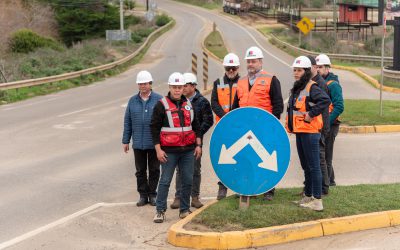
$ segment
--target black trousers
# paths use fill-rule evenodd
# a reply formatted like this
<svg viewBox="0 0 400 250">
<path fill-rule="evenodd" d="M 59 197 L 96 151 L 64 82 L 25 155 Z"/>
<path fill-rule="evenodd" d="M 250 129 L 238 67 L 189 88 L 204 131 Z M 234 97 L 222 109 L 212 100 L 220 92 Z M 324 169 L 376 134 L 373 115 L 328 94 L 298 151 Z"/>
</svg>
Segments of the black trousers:
<svg viewBox="0 0 400 250">
<path fill-rule="evenodd" d="M 330 185 L 335 184 L 335 176 L 332 161 L 333 163 L 333 155 L 334 145 L 335 139 L 339 131 L 340 124 L 333 124 L 335 125 L 331 125 L 330 132 L 326 139 L 325 140 L 325 153 L 327 168 L 329 179 Z"/>
<path fill-rule="evenodd" d="M 328 194 L 329 192 L 329 186 L 330 184 L 329 175 L 326 162 L 326 158 L 325 151 L 326 153 L 325 144 L 325 135 L 321 133 L 321 137 L 319 142 L 320 158 L 320 165 L 322 177 L 322 194 Z"/>
<path fill-rule="evenodd" d="M 138 149 L 134 149 L 135 164 L 136 168 L 136 173 L 135 175 L 137 179 L 137 189 L 141 197 L 147 198 L 148 197 L 155 197 L 157 194 L 157 188 L 160 175 L 160 163 L 157 157 L 156 151 L 153 149 L 142 150 Z M 147 173 L 147 168 L 148 170 L 148 176 Z"/>
</svg>

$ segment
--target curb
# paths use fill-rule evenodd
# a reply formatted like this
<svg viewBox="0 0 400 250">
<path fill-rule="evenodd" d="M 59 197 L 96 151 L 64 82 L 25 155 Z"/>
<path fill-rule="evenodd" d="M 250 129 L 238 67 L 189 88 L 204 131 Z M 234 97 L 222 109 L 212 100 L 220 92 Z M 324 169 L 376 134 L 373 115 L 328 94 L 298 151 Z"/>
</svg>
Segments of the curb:
<svg viewBox="0 0 400 250">
<path fill-rule="evenodd" d="M 208 232 L 188 231 L 182 227 L 188 223 L 198 214 L 208 207 L 216 203 L 216 200 L 207 204 L 184 219 L 172 225 L 168 231 L 168 242 L 174 246 L 198 249 L 233 249 L 259 247 L 284 243 L 300 240 L 337 234 L 395 226 L 400 225 L 400 210 L 394 210 L 364 214 L 328 219 L 324 219 L 313 221 L 292 224 L 240 231 L 218 232 Z"/>
<path fill-rule="evenodd" d="M 364 134 L 367 133 L 383 133 L 400 132 L 400 125 L 375 125 L 371 126 L 341 126 L 340 125 L 339 132 L 344 133 Z"/>
</svg>

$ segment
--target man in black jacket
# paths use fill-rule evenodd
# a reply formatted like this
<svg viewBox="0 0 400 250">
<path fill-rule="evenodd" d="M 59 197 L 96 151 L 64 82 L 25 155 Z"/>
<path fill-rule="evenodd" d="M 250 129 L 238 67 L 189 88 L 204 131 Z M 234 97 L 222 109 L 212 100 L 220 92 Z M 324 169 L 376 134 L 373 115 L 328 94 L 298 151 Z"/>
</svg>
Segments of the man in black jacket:
<svg viewBox="0 0 400 250">
<path fill-rule="evenodd" d="M 197 79 L 195 75 L 190 73 L 183 74 L 185 83 L 183 93 L 187 99 L 189 99 L 192 104 L 194 108 L 194 111 L 199 120 L 200 132 L 202 136 L 202 141 L 205 133 L 210 129 L 213 124 L 213 116 L 211 108 L 210 103 L 196 88 L 197 84 Z M 197 158 L 199 159 L 195 159 L 194 166 L 194 170 L 192 188 L 191 195 L 192 199 L 191 204 L 192 207 L 199 208 L 203 206 L 199 198 L 200 191 L 201 175 L 201 158 Z M 176 190 L 174 202 L 169 206 L 173 209 L 179 208 L 180 204 L 180 198 L 181 186 L 179 172 L 178 168 L 176 178 Z"/>
</svg>

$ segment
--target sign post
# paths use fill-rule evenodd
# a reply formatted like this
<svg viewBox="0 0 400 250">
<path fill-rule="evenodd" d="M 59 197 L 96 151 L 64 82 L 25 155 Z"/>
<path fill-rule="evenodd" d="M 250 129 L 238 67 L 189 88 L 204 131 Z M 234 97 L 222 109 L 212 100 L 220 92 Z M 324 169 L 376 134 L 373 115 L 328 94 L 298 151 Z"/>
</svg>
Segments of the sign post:
<svg viewBox="0 0 400 250">
<path fill-rule="evenodd" d="M 315 26 L 310 20 L 309 18 L 305 17 L 303 17 L 296 25 L 299 29 L 299 48 L 301 45 L 301 32 L 305 35 L 307 35 Z"/>
<path fill-rule="evenodd" d="M 210 144 L 210 155 L 213 168 L 220 181 L 228 188 L 241 195 L 239 207 L 244 208 L 248 207 L 250 196 L 262 194 L 274 188 L 281 180 L 284 176 L 289 166 L 290 158 L 290 145 L 287 133 L 279 120 L 266 111 L 258 108 L 250 107 L 246 107 L 233 110 L 223 117 L 216 126 L 211 137 Z"/>
</svg>

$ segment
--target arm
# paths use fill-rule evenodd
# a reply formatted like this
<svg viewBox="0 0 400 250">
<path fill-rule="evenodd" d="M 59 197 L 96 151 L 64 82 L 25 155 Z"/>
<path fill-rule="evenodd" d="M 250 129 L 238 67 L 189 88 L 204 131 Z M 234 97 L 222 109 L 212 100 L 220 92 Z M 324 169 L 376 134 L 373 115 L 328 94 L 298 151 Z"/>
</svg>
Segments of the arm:
<svg viewBox="0 0 400 250">
<path fill-rule="evenodd" d="M 126 154 L 129 150 L 129 146 L 130 140 L 132 136 L 133 132 L 132 127 L 132 121 L 131 117 L 130 108 L 131 101 L 130 99 L 126 108 L 124 119 L 124 124 L 123 137 L 122 139 L 123 149 Z"/>
<path fill-rule="evenodd" d="M 232 110 L 237 109 L 235 108 L 239 108 L 239 100 L 237 94 L 237 93 L 236 91 L 232 105 Z"/>
<path fill-rule="evenodd" d="M 341 85 L 336 82 L 334 82 L 328 86 L 329 88 L 330 94 L 332 99 L 331 100 L 333 105 L 333 109 L 330 115 L 329 119 L 330 121 L 331 126 L 337 118 L 344 110 L 344 104 L 342 90 Z"/>
<path fill-rule="evenodd" d="M 203 97 L 202 101 L 203 103 L 201 112 L 202 116 L 202 122 L 200 130 L 201 130 L 202 136 L 210 129 L 214 122 L 212 111 L 209 101 L 204 97 Z"/>
<path fill-rule="evenodd" d="M 150 127 L 153 143 L 155 145 L 160 144 L 160 132 L 163 125 L 163 123 L 165 116 L 165 109 L 161 102 L 159 100 L 155 106 L 153 110 L 153 112 L 151 120 Z"/>
<path fill-rule="evenodd" d="M 272 114 L 278 119 L 280 119 L 280 117 L 283 111 L 284 106 L 281 89 L 280 81 L 274 76 L 273 77 L 271 83 L 270 91 L 269 93 L 271 98 L 272 108 Z"/>
<path fill-rule="evenodd" d="M 192 122 L 192 128 L 193 130 L 196 134 L 196 146 L 194 151 L 194 155 L 198 160 L 201 156 L 202 152 L 202 137 L 203 135 L 201 131 L 201 127 L 199 123 L 199 112 L 196 112 L 196 110 L 194 110 L 194 118 Z"/>
<path fill-rule="evenodd" d="M 310 92 L 310 101 L 314 103 L 315 105 L 311 107 L 308 113 L 311 119 L 312 118 L 321 114 L 325 108 L 326 109 L 329 105 L 330 103 L 330 99 L 328 95 L 321 89 L 316 85 L 315 84 L 311 87 Z"/>
<path fill-rule="evenodd" d="M 227 113 L 224 111 L 219 103 L 217 89 L 217 85 L 219 81 L 219 79 L 217 79 L 214 83 L 214 84 L 211 96 L 211 105 L 212 109 L 217 116 L 221 118 Z"/>
</svg>

